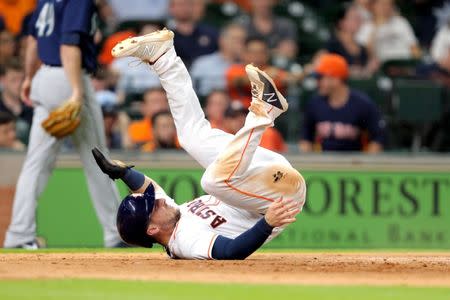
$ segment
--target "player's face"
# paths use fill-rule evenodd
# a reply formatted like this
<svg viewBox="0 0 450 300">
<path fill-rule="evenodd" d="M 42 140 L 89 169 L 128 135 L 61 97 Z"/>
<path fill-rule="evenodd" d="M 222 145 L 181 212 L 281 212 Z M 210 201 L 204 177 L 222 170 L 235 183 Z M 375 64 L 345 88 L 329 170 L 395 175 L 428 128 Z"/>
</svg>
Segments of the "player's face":
<svg viewBox="0 0 450 300">
<path fill-rule="evenodd" d="M 176 222 L 179 218 L 180 213 L 178 209 L 172 206 L 168 205 L 165 199 L 156 199 L 155 202 L 152 214 L 151 215 L 151 223 L 159 226 L 162 227 L 172 224 L 176 223 Z"/>
</svg>

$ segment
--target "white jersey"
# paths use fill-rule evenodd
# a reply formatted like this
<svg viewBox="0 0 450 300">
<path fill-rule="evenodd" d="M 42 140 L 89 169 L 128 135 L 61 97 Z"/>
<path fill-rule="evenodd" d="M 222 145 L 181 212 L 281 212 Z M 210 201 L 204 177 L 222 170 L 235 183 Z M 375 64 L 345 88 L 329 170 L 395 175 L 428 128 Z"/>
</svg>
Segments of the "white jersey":
<svg viewBox="0 0 450 300">
<path fill-rule="evenodd" d="M 212 248 L 218 234 L 228 238 L 235 238 L 255 225 L 263 216 L 258 213 L 252 212 L 231 206 L 213 196 L 205 195 L 179 206 L 181 217 L 174 230 L 168 244 L 168 249 L 172 258 L 195 259 L 212 259 Z M 282 229 L 277 228 L 267 240 L 268 241 L 280 233 Z"/>
</svg>

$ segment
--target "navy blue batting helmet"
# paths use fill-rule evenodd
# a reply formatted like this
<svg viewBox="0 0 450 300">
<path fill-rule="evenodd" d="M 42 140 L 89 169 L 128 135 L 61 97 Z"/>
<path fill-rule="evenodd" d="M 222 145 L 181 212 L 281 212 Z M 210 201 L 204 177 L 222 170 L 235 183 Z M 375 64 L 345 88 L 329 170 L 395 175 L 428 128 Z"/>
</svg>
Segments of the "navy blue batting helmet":
<svg viewBox="0 0 450 300">
<path fill-rule="evenodd" d="M 154 187 L 151 183 L 143 194 L 135 195 L 129 195 L 123 199 L 119 207 L 117 215 L 117 228 L 122 240 L 129 244 L 144 247 L 151 248 L 155 242 L 153 238 L 147 234 L 147 229 L 150 221 L 150 217 L 153 210 L 155 199 L 155 192 Z"/>
</svg>

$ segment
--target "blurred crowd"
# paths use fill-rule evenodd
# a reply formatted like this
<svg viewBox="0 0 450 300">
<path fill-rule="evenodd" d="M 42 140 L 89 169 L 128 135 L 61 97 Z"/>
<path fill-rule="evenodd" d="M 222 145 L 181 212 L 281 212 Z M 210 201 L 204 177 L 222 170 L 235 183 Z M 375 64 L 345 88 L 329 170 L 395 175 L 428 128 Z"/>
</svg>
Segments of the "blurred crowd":
<svg viewBox="0 0 450 300">
<path fill-rule="evenodd" d="M 109 147 L 114 150 L 129 149 L 151 152 L 161 149 L 179 150 L 175 127 L 168 105 L 166 95 L 156 75 L 148 65 L 137 62 L 132 58 L 113 58 L 109 52 L 116 43 L 127 37 L 146 34 L 167 27 L 175 32 L 175 49 L 190 71 L 193 85 L 212 126 L 233 134 L 243 126 L 251 99 L 251 87 L 245 72 L 245 65 L 251 63 L 267 72 L 290 103 L 290 109 L 273 128 L 269 128 L 262 137 L 261 146 L 279 152 L 294 151 L 362 151 L 374 153 L 403 147 L 409 149 L 450 150 L 448 144 L 448 108 L 445 101 L 450 85 L 450 4 L 446 1 L 421 0 L 409 1 L 379 0 L 330 1 L 235 0 L 98 0 L 98 71 L 91 76 L 97 99 L 103 110 L 105 133 Z M 22 150 L 26 148 L 28 134 L 34 109 L 20 100 L 20 89 L 24 76 L 23 65 L 28 23 L 36 1 L 28 0 L 0 0 L 0 148 Z M 396 95 L 397 79 L 431 83 L 423 89 L 443 91 L 439 117 L 425 121 L 400 118 L 404 104 L 400 89 Z M 68 151 L 73 147 L 69 139 L 63 148 Z M 375 84 L 375 89 L 365 88 L 371 84 Z M 414 83 L 408 87 L 414 93 Z M 437 99 L 418 99 L 432 102 Z"/>
</svg>

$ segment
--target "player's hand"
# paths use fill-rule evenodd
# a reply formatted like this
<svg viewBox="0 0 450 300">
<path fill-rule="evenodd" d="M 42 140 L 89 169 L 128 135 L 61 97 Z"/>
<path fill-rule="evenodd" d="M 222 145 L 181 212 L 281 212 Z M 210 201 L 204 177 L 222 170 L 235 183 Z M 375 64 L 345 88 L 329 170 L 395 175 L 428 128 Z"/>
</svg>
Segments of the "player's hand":
<svg viewBox="0 0 450 300">
<path fill-rule="evenodd" d="M 133 167 L 135 166 L 129 166 L 122 162 L 117 160 L 111 160 L 113 161 L 108 160 L 98 148 L 93 148 L 92 151 L 93 156 L 103 173 L 107 174 L 113 180 L 122 178 L 125 174 L 128 169 Z"/>
<path fill-rule="evenodd" d="M 82 93 L 78 92 L 76 92 L 74 91 L 68 100 L 68 101 L 72 101 L 81 103 L 83 102 L 83 98 Z"/>
<path fill-rule="evenodd" d="M 23 81 L 21 88 L 21 90 L 20 94 L 22 102 L 26 105 L 31 107 L 33 106 L 32 102 L 30 98 L 31 83 L 31 79 L 27 78 Z"/>
<path fill-rule="evenodd" d="M 300 212 L 299 203 L 292 199 L 290 200 L 284 200 L 282 197 L 271 204 L 266 212 L 265 219 L 268 224 L 273 227 L 278 227 L 295 222 L 296 220 L 295 216 Z"/>
</svg>

